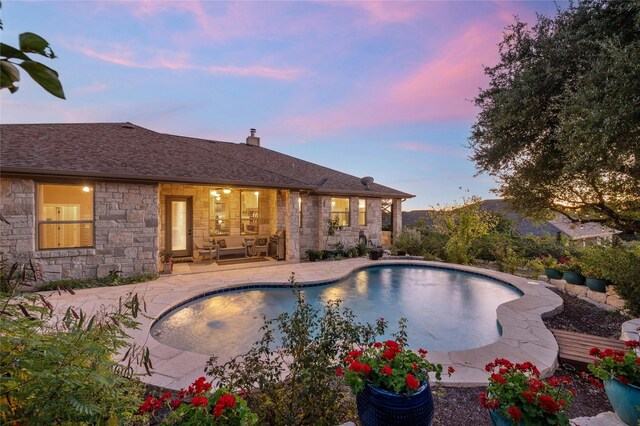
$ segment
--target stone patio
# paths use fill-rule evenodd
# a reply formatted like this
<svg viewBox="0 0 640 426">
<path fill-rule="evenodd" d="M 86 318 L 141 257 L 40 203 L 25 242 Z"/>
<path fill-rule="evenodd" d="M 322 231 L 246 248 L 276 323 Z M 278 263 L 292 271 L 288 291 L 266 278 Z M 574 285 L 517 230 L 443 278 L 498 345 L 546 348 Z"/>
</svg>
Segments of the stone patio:
<svg viewBox="0 0 640 426">
<path fill-rule="evenodd" d="M 430 352 L 429 361 L 443 363 L 445 369 L 452 365 L 457 371 L 452 377 L 443 377 L 443 384 L 451 386 L 474 386 L 486 384 L 488 376 L 484 369 L 485 365 L 497 357 L 504 357 L 516 362 L 530 361 L 537 365 L 543 375 L 551 375 L 557 366 L 558 346 L 552 334 L 544 325 L 540 316 L 552 314 L 562 309 L 562 299 L 547 288 L 544 283 L 493 271 L 467 266 L 411 260 L 390 260 L 374 261 L 364 258 L 337 261 L 304 263 L 270 262 L 263 264 L 208 268 L 204 265 L 177 265 L 172 275 L 162 276 L 155 281 L 125 286 L 76 290 L 75 295 L 50 292 L 49 300 L 60 310 L 72 305 L 91 313 L 101 306 L 117 305 L 119 298 L 135 291 L 146 301 L 148 315 L 153 318 L 140 317 L 141 328 L 130 332 L 131 337 L 137 344 L 149 346 L 154 369 L 153 375 L 141 377 L 143 381 L 150 384 L 176 390 L 187 386 L 203 374 L 208 356 L 184 351 L 160 343 L 151 336 L 150 331 L 154 319 L 185 301 L 204 293 L 219 289 L 237 287 L 248 284 L 284 284 L 293 272 L 299 284 L 320 282 L 344 278 L 356 269 L 377 265 L 402 264 L 426 265 L 465 271 L 492 277 L 515 286 L 523 293 L 522 297 L 500 305 L 497 310 L 497 317 L 503 329 L 502 337 L 491 345 L 464 351 Z"/>
</svg>

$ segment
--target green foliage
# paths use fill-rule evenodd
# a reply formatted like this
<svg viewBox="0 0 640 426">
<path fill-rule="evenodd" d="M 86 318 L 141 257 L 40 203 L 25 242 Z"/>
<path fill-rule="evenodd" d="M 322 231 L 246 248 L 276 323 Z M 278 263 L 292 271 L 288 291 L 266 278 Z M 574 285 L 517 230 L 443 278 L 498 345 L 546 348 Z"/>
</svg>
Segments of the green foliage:
<svg viewBox="0 0 640 426">
<path fill-rule="evenodd" d="M 144 388 L 134 377 L 134 365 L 141 365 L 149 371 L 151 367 L 148 349 L 128 345 L 125 329 L 138 329 L 137 315 L 141 314 L 141 302 L 135 294 L 121 301 L 113 312 L 102 308 L 90 315 L 71 306 L 64 314 L 54 312 L 53 306 L 42 295 L 20 294 L 13 292 L 0 295 L 0 327 L 3 335 L 0 341 L 0 414 L 3 420 L 28 425 L 59 424 L 119 424 L 127 422 L 136 411 Z M 14 290 L 21 283 L 14 281 Z M 118 363 L 114 358 L 120 353 Z"/>
<path fill-rule="evenodd" d="M 444 250 L 447 261 L 454 263 L 468 264 L 474 260 L 471 251 L 473 243 L 479 238 L 487 234 L 498 224 L 498 218 L 489 212 L 480 209 L 480 198 L 474 195 L 470 198 L 463 198 L 463 204 L 454 208 L 443 209 L 433 213 L 432 216 L 437 231 L 448 236 L 449 238 L 445 245 Z"/>
<path fill-rule="evenodd" d="M 522 212 L 540 217 L 552 210 L 564 213 L 577 222 L 601 222 L 629 233 L 640 232 L 640 163 L 637 158 L 640 147 L 640 103 L 636 102 L 640 94 L 640 3 L 636 1 L 614 0 L 585 0 L 571 4 L 552 18 L 539 15 L 537 24 L 533 28 L 518 20 L 505 31 L 500 47 L 500 62 L 484 71 L 490 79 L 488 88 L 481 90 L 474 102 L 480 109 L 470 140 L 478 170 L 497 177 L 501 183 L 498 192 Z"/>
<path fill-rule="evenodd" d="M 154 280 L 157 278 L 157 274 L 143 274 L 124 278 L 120 277 L 121 271 L 111 271 L 106 277 L 100 278 L 78 279 L 67 279 L 50 281 L 49 283 L 39 286 L 38 289 L 42 291 L 59 289 L 63 290 L 68 289 L 79 289 L 101 287 L 115 286 L 139 283 Z"/>
<path fill-rule="evenodd" d="M 636 316 L 640 315 L 640 243 L 637 242 L 626 246 L 604 247 L 599 249 L 593 248 L 588 251 L 586 255 L 587 262 L 597 266 L 602 271 L 602 278 L 609 280 L 615 285 L 615 291 L 625 302 L 625 306 L 631 314 Z"/>
<path fill-rule="evenodd" d="M 290 282 L 296 295 L 296 306 L 292 314 L 285 313 L 272 320 L 266 320 L 262 328 L 262 337 L 246 354 L 236 357 L 222 365 L 218 365 L 216 355 L 209 360 L 206 371 L 218 384 L 227 388 L 245 390 L 258 389 L 247 396 L 249 406 L 258 416 L 262 424 L 329 425 L 341 424 L 354 417 L 354 406 L 352 398 L 341 388 L 335 375 L 340 360 L 345 358 L 355 345 L 365 345 L 374 341 L 376 335 L 384 333 L 384 324 L 379 322 L 376 326 L 357 323 L 352 312 L 347 309 L 341 309 L 339 300 L 327 302 L 322 311 L 313 308 L 305 301 L 292 276 Z M 282 337 L 281 345 L 276 342 L 276 334 Z"/>
<path fill-rule="evenodd" d="M 422 254 L 422 236 L 419 230 L 414 228 L 403 228 L 399 234 L 395 238 L 391 250 L 392 253 L 397 253 L 403 250 L 406 254 L 417 256 Z"/>
<path fill-rule="evenodd" d="M 27 32 L 19 35 L 19 48 L 13 47 L 4 43 L 0 43 L 0 89 L 8 89 L 11 93 L 15 93 L 19 88 L 16 84 L 20 79 L 20 72 L 16 66 L 20 67 L 29 74 L 34 81 L 51 94 L 59 98 L 65 99 L 64 92 L 56 71 L 39 62 L 33 60 L 25 53 L 34 53 L 53 60 L 56 57 L 49 44 L 45 39 L 34 33 Z M 0 22 L 0 30 L 2 26 Z"/>
<path fill-rule="evenodd" d="M 575 395 L 567 386 L 572 382 L 566 377 L 555 377 L 542 381 L 538 369 L 530 362 L 525 362 L 521 364 L 513 364 L 508 359 L 498 358 L 486 366 L 486 371 L 491 374 L 486 392 L 482 391 L 480 395 L 480 401 L 484 408 L 494 410 L 504 418 L 510 420 L 511 424 L 540 425 L 570 425 L 569 419 L 565 411 L 570 405 Z"/>
</svg>

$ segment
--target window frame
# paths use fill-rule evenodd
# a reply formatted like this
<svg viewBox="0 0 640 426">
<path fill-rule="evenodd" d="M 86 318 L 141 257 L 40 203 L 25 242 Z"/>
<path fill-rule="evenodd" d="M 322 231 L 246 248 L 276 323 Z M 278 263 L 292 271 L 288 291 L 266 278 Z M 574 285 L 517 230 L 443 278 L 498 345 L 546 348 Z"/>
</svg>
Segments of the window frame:
<svg viewBox="0 0 640 426">
<path fill-rule="evenodd" d="M 351 201 L 349 197 L 331 197 L 331 209 L 330 218 L 332 221 L 336 218 L 338 218 L 340 222 L 338 226 L 343 227 L 349 227 L 351 224 L 350 216 L 351 212 Z M 333 206 L 338 203 L 333 200 L 347 200 L 346 206 L 347 204 L 347 211 L 335 211 Z M 339 219 L 344 216 L 346 220 L 344 224 Z"/>
<path fill-rule="evenodd" d="M 95 215 L 96 208 L 95 185 L 93 182 L 76 182 L 54 181 L 36 181 L 35 184 L 35 237 L 36 251 L 62 250 L 79 249 L 88 249 L 95 248 L 95 235 L 96 231 L 95 227 L 96 213 Z M 40 204 L 42 201 L 40 186 L 54 186 L 52 185 L 60 186 L 79 187 L 77 188 L 90 187 L 91 198 L 92 220 L 41 220 L 41 208 Z M 83 224 L 91 224 L 91 245 L 85 245 L 58 247 L 43 248 L 40 241 L 41 231 L 41 225 L 56 225 Z"/>
</svg>

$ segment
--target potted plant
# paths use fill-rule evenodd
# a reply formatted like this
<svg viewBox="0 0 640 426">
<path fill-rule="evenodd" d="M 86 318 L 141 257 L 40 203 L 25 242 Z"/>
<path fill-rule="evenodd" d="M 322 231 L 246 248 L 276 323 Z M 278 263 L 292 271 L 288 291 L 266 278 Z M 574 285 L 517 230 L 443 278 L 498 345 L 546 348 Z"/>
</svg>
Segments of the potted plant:
<svg viewBox="0 0 640 426">
<path fill-rule="evenodd" d="M 163 266 L 163 273 L 167 274 L 171 274 L 173 269 L 173 252 L 172 252 L 168 250 L 164 249 L 160 251 L 160 256 L 162 260 Z"/>
<path fill-rule="evenodd" d="M 543 266 L 545 275 L 550 279 L 562 279 L 563 272 L 558 269 L 558 262 L 554 257 L 550 256 L 542 256 L 540 259 Z"/>
<path fill-rule="evenodd" d="M 560 257 L 559 262 L 559 268 L 564 272 L 562 277 L 567 283 L 577 285 L 585 285 L 585 277 L 581 273 L 581 268 L 580 264 L 569 258 Z"/>
<path fill-rule="evenodd" d="M 565 411 L 571 403 L 574 397 L 574 390 L 568 387 L 572 381 L 566 377 L 555 377 L 545 380 L 540 380 L 540 374 L 536 366 L 529 362 L 515 364 L 506 359 L 499 358 L 486 365 L 485 370 L 491 374 L 487 390 L 480 393 L 480 401 L 483 407 L 488 410 L 492 421 L 495 426 L 510 425 L 539 425 L 543 424 L 564 425 L 569 425 L 569 419 Z"/>
<path fill-rule="evenodd" d="M 591 246 L 585 250 L 581 255 L 581 263 L 583 267 L 582 273 L 586 278 L 586 285 L 593 291 L 606 292 L 606 286 L 611 284 L 606 278 L 606 271 L 611 268 L 606 255 L 607 248 L 602 246 Z"/>
<path fill-rule="evenodd" d="M 218 425 L 244 425 L 249 426 L 257 424 L 258 419 L 256 414 L 250 411 L 245 400 L 229 392 L 225 388 L 218 389 L 215 393 L 211 393 L 212 386 L 203 376 L 196 380 L 186 389 L 181 389 L 174 399 L 172 392 L 166 392 L 158 398 L 149 395 L 139 409 L 139 414 L 150 424 L 172 425 L 176 424 L 189 425 L 213 424 Z M 163 414 L 166 418 L 159 422 L 160 418 L 157 414 Z M 169 409 L 169 416 L 165 415 Z"/>
<path fill-rule="evenodd" d="M 582 272 L 585 277 L 586 284 L 590 290 L 597 292 L 606 293 L 606 287 L 609 283 L 605 278 L 602 270 L 596 266 L 584 266 Z"/>
<path fill-rule="evenodd" d="M 433 418 L 433 401 L 429 380 L 429 373 L 433 372 L 437 380 L 441 379 L 442 365 L 430 363 L 426 358 L 427 350 L 419 349 L 418 353 L 408 350 L 404 338 L 382 342 L 377 342 L 368 347 L 352 351 L 344 360 L 344 366 L 338 369 L 337 376 L 344 375 L 346 382 L 356 396 L 357 407 L 360 420 L 364 426 L 379 425 L 430 425 Z M 455 371 L 449 366 L 449 375 Z"/>
<path fill-rule="evenodd" d="M 618 416 L 625 424 L 635 426 L 640 422 L 640 386 L 640 360 L 638 353 L 640 346 L 640 341 L 626 341 L 627 351 L 617 351 L 610 349 L 601 350 L 595 347 L 590 350 L 589 354 L 598 358 L 587 367 L 592 374 L 604 383 L 605 391 L 614 410 Z M 602 383 L 591 381 L 602 387 Z"/>
<path fill-rule="evenodd" d="M 309 262 L 314 262 L 322 259 L 322 251 L 320 250 L 312 249 L 308 249 L 304 252 L 307 254 Z"/>
</svg>

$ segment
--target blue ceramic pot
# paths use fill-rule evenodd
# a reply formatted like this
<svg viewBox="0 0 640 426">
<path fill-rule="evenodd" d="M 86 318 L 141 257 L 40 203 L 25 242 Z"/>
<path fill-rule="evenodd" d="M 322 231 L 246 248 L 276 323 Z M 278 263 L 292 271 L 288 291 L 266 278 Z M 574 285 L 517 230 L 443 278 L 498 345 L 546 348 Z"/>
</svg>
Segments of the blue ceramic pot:
<svg viewBox="0 0 640 426">
<path fill-rule="evenodd" d="M 403 425 L 428 426 L 432 424 L 434 413 L 434 406 L 431 389 L 428 380 L 412 395 L 404 395 L 380 389 L 365 383 L 365 389 L 356 395 L 357 406 L 359 417 L 363 426 L 398 426 Z"/>
<path fill-rule="evenodd" d="M 562 277 L 567 283 L 577 285 L 584 285 L 585 283 L 585 277 L 579 273 L 571 272 L 564 272 L 563 277 Z"/>
<path fill-rule="evenodd" d="M 546 276 L 550 279 L 562 279 L 563 273 L 559 270 L 552 268 L 544 268 L 544 272 Z"/>
<path fill-rule="evenodd" d="M 630 426 L 637 426 L 640 419 L 640 387 L 622 384 L 618 379 L 612 379 L 604 382 L 605 390 L 608 398 L 615 412 L 624 423 Z"/>
<path fill-rule="evenodd" d="M 588 278 L 587 276 L 586 280 L 586 284 L 590 290 L 597 292 L 605 293 L 606 291 L 607 280 L 600 279 L 594 278 Z"/>
<path fill-rule="evenodd" d="M 504 417 L 499 414 L 493 410 L 489 410 L 490 417 L 494 426 L 510 426 L 512 425 L 511 420 Z M 523 422 L 521 420 L 518 424 L 518 426 L 525 426 Z"/>
</svg>

